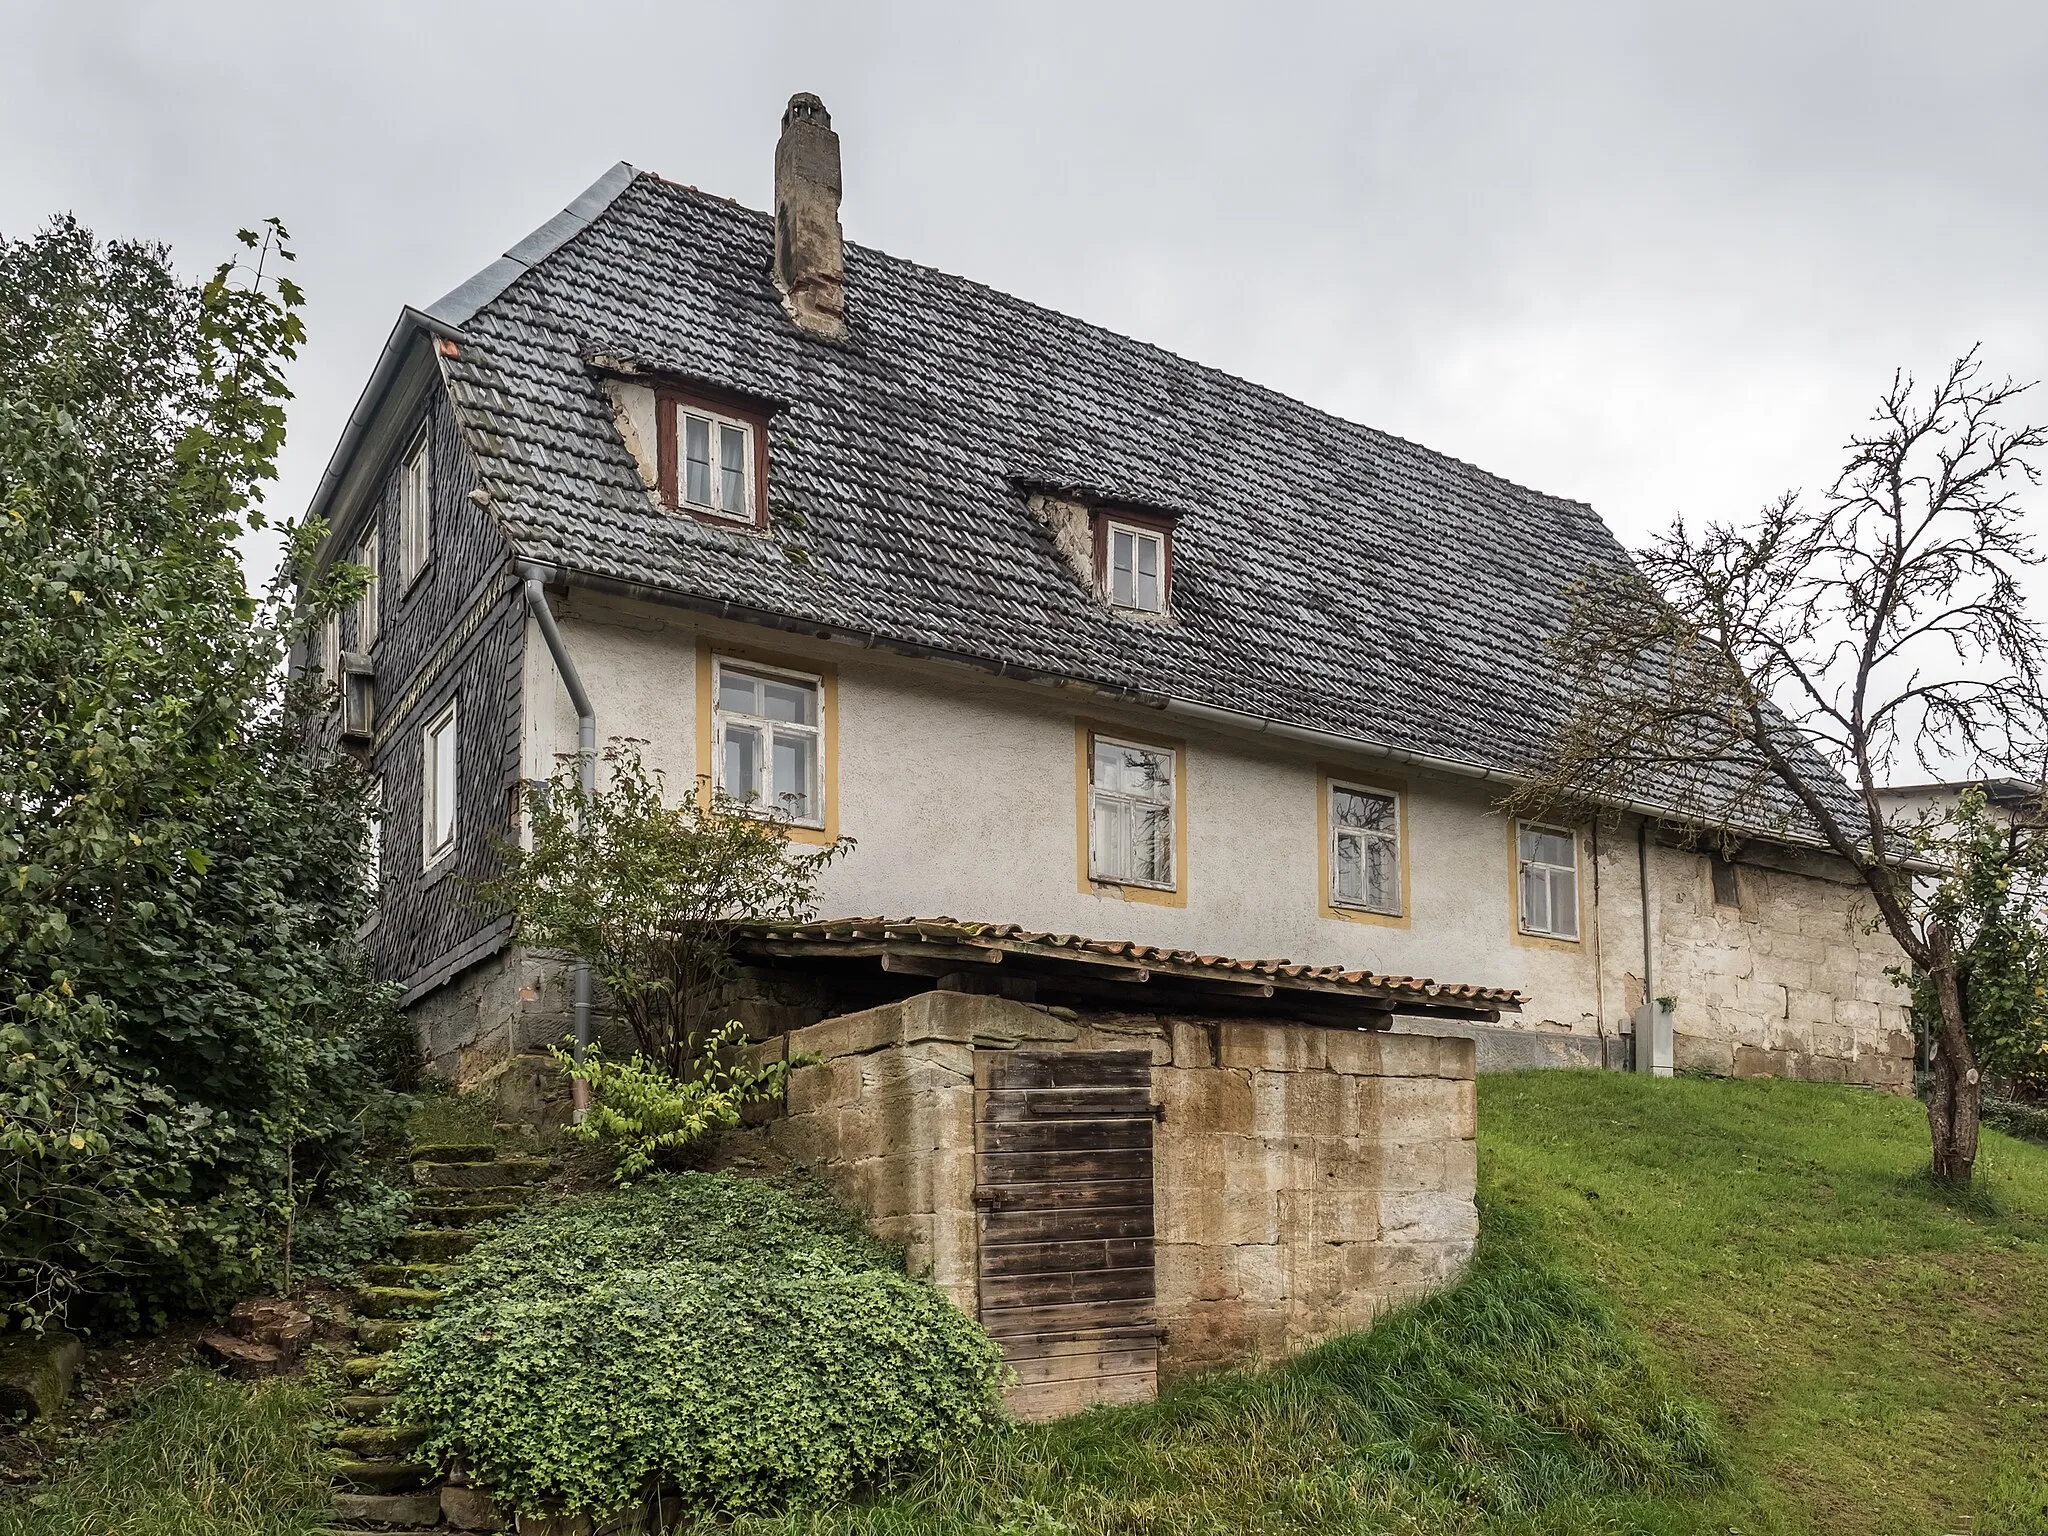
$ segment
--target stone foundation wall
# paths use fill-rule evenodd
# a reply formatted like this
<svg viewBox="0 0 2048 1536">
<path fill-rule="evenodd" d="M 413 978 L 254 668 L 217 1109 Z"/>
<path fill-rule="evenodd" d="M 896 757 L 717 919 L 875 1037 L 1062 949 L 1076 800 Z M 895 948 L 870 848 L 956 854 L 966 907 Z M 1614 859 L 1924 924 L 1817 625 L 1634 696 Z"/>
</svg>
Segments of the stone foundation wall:
<svg viewBox="0 0 2048 1536">
<path fill-rule="evenodd" d="M 791 1073 L 785 1114 L 766 1128 L 774 1144 L 827 1181 L 970 1316 L 978 1309 L 978 1221 L 975 1210 L 974 1051 L 1012 1048 L 1152 1051 L 1155 1100 L 1164 1110 L 1154 1142 L 1155 1266 L 1164 1374 L 1275 1358 L 1369 1323 L 1381 1310 L 1452 1280 L 1469 1260 L 1477 1236 L 1474 1045 L 1467 1039 L 1369 1033 L 1295 1025 L 1049 1009 L 989 996 L 936 991 L 799 1029 L 759 1049 L 824 1059 Z"/>
</svg>

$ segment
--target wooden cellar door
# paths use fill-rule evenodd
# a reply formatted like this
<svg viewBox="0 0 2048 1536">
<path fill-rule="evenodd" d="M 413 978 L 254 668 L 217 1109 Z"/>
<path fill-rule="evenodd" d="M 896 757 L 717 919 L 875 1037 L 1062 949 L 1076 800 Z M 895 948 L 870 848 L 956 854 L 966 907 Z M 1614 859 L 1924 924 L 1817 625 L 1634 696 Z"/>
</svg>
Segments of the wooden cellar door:
<svg viewBox="0 0 2048 1536">
<path fill-rule="evenodd" d="M 979 1208 L 979 1317 L 1019 1375 L 1007 1406 L 1022 1419 L 1049 1419 L 1096 1403 L 1146 1400 L 1155 1394 L 1158 1333 L 1155 1317 L 1151 1053 L 982 1050 L 976 1053 L 976 1203 Z"/>
</svg>

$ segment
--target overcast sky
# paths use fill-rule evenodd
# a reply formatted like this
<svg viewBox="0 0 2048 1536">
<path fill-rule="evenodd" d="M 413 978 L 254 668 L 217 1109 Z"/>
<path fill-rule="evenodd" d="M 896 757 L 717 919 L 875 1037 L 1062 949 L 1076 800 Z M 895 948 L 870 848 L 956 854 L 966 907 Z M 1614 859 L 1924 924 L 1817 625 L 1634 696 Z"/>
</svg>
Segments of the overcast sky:
<svg viewBox="0 0 2048 1536">
<path fill-rule="evenodd" d="M 2048 373 L 2048 3 L 2013 3 L 1413 4 L 904 5 L 476 4 L 0 3 L 0 234 L 20 237 L 63 208 L 104 234 L 163 239 L 194 275 L 227 254 L 235 228 L 275 212 L 297 237 L 310 332 L 275 511 L 300 513 L 400 305 L 429 303 L 549 217 L 617 159 L 761 207 L 769 202 L 776 119 L 792 90 L 821 93 L 843 138 L 848 238 L 993 284 L 1595 506 L 1633 544 L 1672 515 L 1741 515 L 1784 487 L 1821 481 L 1895 365 L 1930 372 L 1978 340 L 1994 368 L 2030 379 Z"/>
</svg>

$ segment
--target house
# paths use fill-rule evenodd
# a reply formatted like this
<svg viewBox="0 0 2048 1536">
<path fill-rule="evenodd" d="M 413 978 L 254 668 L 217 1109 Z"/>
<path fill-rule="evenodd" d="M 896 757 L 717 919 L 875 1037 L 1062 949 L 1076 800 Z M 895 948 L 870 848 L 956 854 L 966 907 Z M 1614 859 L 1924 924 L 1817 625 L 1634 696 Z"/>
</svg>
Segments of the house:
<svg viewBox="0 0 2048 1536">
<path fill-rule="evenodd" d="M 360 558 L 378 572 L 372 593 L 309 658 L 343 683 L 334 722 L 381 778 L 386 815 L 374 950 L 446 1071 L 469 1077 L 560 1023 L 558 1000 L 470 888 L 516 825 L 517 789 L 593 737 L 634 736 L 675 786 L 699 778 L 787 813 L 799 839 L 858 838 L 822 887 L 824 917 L 933 914 L 1224 956 L 1268 956 L 1385 975 L 1442 975 L 1527 999 L 1518 1019 L 1436 1020 L 1476 1039 L 1480 1065 L 1625 1064 L 1635 1023 L 1668 998 L 1676 1067 L 1907 1086 L 1912 1036 L 1860 887 L 1846 869 L 1767 815 L 1733 858 L 1698 850 L 1646 800 L 1606 825 L 1518 824 L 1495 809 L 1501 788 L 1541 755 L 1568 707 L 1545 658 L 1576 578 L 1624 555 L 1595 512 L 1102 329 L 840 238 L 840 143 L 816 97 L 795 96 L 783 120 L 773 216 L 621 165 L 499 260 L 430 308 L 403 312 L 311 507 L 331 528 L 322 558 Z M 564 661 L 590 705 L 580 720 Z"/>
</svg>

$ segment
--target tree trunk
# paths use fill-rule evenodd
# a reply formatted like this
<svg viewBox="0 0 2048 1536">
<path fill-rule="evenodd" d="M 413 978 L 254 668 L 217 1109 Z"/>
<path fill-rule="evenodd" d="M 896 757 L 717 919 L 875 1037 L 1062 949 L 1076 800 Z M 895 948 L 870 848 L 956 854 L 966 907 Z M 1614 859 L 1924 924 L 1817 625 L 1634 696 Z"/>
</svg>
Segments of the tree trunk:
<svg viewBox="0 0 2048 1536">
<path fill-rule="evenodd" d="M 1935 1177 L 1941 1183 L 1960 1188 L 1970 1184 L 1977 1152 L 1981 1109 L 1980 1074 L 1968 1038 L 1952 943 L 1945 927 L 1936 926 L 1929 935 L 1932 960 L 1930 971 L 1940 1009 L 1939 1031 L 1929 1058 L 1933 1082 L 1927 1107 Z"/>
</svg>

